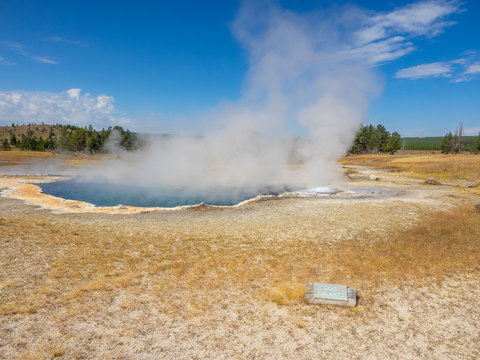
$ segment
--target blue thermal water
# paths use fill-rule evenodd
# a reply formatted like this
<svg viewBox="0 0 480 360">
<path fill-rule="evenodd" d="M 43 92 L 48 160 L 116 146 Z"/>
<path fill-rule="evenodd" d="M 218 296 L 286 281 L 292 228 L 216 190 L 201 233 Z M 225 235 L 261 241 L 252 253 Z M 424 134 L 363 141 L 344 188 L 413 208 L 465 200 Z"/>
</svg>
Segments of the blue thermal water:
<svg viewBox="0 0 480 360">
<path fill-rule="evenodd" d="M 276 195 L 290 190 L 286 188 L 276 189 L 266 187 L 257 191 L 250 191 L 228 188 L 202 189 L 189 189 L 158 187 L 136 186 L 109 183 L 105 182 L 80 181 L 75 179 L 68 180 L 38 184 L 42 189 L 45 194 L 72 200 L 84 201 L 99 206 L 108 206 L 125 205 L 141 207 L 170 207 L 190 205 L 195 205 L 203 202 L 210 205 L 227 206 L 235 205 L 245 200 L 252 199 L 259 195 Z"/>
</svg>

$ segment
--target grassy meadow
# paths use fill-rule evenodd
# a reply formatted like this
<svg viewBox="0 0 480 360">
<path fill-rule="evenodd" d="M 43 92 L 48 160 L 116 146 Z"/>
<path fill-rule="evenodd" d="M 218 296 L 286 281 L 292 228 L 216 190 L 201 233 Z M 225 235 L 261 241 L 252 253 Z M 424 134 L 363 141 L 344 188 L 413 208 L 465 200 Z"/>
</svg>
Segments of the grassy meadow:
<svg viewBox="0 0 480 360">
<path fill-rule="evenodd" d="M 406 137 L 402 138 L 403 146 L 405 150 L 441 150 L 441 144 L 444 138 L 443 136 L 439 137 Z M 462 136 L 462 141 L 466 149 L 469 150 L 473 145 L 478 137 L 479 136 Z"/>
<path fill-rule="evenodd" d="M 163 231 L 132 233 L 106 224 L 102 227 L 74 222 L 54 221 L 51 216 L 40 215 L 33 221 L 28 217 L 0 217 L 2 233 L 2 262 L 7 265 L 0 279 L 2 294 L 0 314 L 34 313 L 47 304 L 73 304 L 83 298 L 106 295 L 118 289 L 127 288 L 134 292 L 148 291 L 157 296 L 173 297 L 178 288 L 189 289 L 190 296 L 180 301 L 170 301 L 162 306 L 169 311 L 173 309 L 187 315 L 191 308 L 181 306 L 185 301 L 198 310 L 206 310 L 211 302 L 220 300 L 206 293 L 228 288 L 250 294 L 254 300 L 269 300 L 281 305 L 303 301 L 304 282 L 320 278 L 325 282 L 341 283 L 348 279 L 350 286 L 359 288 L 361 294 L 383 282 L 399 285 L 412 282 L 423 283 L 427 276 L 439 280 L 455 274 L 480 271 L 480 216 L 468 205 L 451 211 L 429 214 L 413 227 L 379 236 L 364 231 L 348 242 L 332 242 L 298 231 L 298 239 L 291 233 L 282 236 L 279 223 L 267 233 L 260 224 L 251 224 L 253 229 L 247 229 L 246 224 L 232 223 L 218 227 L 212 221 L 200 231 L 193 231 L 176 220 Z M 31 279 L 21 277 L 33 272 Z M 149 289 L 143 289 L 146 281 Z"/>
<path fill-rule="evenodd" d="M 374 339 L 371 350 L 387 356 L 391 345 L 383 339 L 389 326 L 414 338 L 425 332 L 423 318 L 405 315 L 396 304 L 399 297 L 432 290 L 446 304 L 434 312 L 420 295 L 411 301 L 429 317 L 455 312 L 446 299 L 444 283 L 454 279 L 453 288 L 472 307 L 465 283 L 480 276 L 480 213 L 473 209 L 480 198 L 473 193 L 458 194 L 456 187 L 415 185 L 426 201 L 399 199 L 368 201 L 321 201 L 314 199 L 289 199 L 261 203 L 235 209 L 178 211 L 127 215 L 60 214 L 36 210 L 11 199 L 0 199 L 0 323 L 5 334 L 0 349 L 9 358 L 193 358 L 198 357 L 241 358 L 258 356 L 268 358 L 288 357 L 309 358 L 319 349 L 334 357 L 335 349 L 319 340 L 300 345 L 304 339 L 318 339 L 328 333 L 341 334 L 347 340 L 336 345 L 352 356 L 364 342 L 366 337 Z M 442 180 L 478 182 L 480 175 L 480 155 L 362 155 L 340 159 L 350 173 L 362 172 L 362 165 L 418 179 L 434 176 Z M 358 289 L 359 305 L 352 309 L 312 306 L 305 303 L 303 297 L 307 280 L 344 284 Z M 11 151 L 1 153 L 3 162 L 15 163 L 54 155 Z M 442 333 L 429 333 L 430 338 L 449 343 L 452 351 L 464 350 L 466 345 Z M 436 349 L 419 346 L 419 354 L 434 356 Z M 225 341 L 223 333 L 239 337 L 235 344 Z M 400 292 L 394 300 L 386 300 L 393 289 Z M 282 350 L 282 344 L 290 344 L 295 350 Z M 352 323 L 344 334 L 341 323 Z M 480 348 L 474 342 L 472 354 L 478 354 Z M 430 197 L 436 197 L 435 203 L 428 203 Z M 324 322 L 329 330 L 318 327 Z M 438 206 L 443 200 L 449 206 Z"/>
<path fill-rule="evenodd" d="M 93 154 L 67 153 L 55 153 L 48 151 L 40 152 L 42 151 L 34 151 L 13 149 L 8 151 L 0 151 L 0 170 L 2 166 L 14 166 L 23 165 L 27 166 L 32 163 L 41 163 L 42 161 L 57 160 L 64 162 L 68 165 L 73 166 L 79 165 L 98 160 L 109 155 L 103 154 Z"/>
<path fill-rule="evenodd" d="M 480 156 L 466 153 L 457 155 L 451 154 L 446 155 L 442 154 L 426 154 L 381 155 L 376 154 L 352 156 L 339 159 L 343 165 L 354 165 L 372 167 L 386 170 L 394 172 L 400 172 L 408 176 L 416 178 L 422 178 L 435 177 L 447 181 L 455 181 L 459 180 L 470 181 L 479 184 L 480 178 Z"/>
</svg>

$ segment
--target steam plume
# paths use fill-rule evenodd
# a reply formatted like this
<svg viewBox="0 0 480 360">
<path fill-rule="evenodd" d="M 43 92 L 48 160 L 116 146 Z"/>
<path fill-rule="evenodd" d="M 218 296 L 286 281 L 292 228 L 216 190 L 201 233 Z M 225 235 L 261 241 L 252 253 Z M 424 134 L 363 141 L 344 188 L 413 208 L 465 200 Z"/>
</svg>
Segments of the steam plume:
<svg viewBox="0 0 480 360">
<path fill-rule="evenodd" d="M 379 90 L 378 82 L 367 61 L 360 60 L 347 51 L 348 45 L 341 30 L 345 13 L 339 13 L 336 20 L 329 20 L 330 14 L 299 15 L 268 3 L 244 2 L 232 26 L 232 31 L 248 54 L 249 68 L 244 85 L 244 92 L 239 102 L 222 104 L 208 113 L 210 127 L 200 138 L 185 134 L 159 140 L 152 140 L 144 151 L 121 155 L 122 160 L 109 161 L 102 168 L 102 173 L 111 181 L 132 182 L 153 185 L 179 186 L 209 188 L 229 186 L 247 188 L 270 186 L 313 186 L 332 183 L 338 176 L 335 160 L 346 152 L 355 132 L 362 122 L 370 97 Z M 302 133 L 307 140 L 294 142 L 294 133 Z"/>
<path fill-rule="evenodd" d="M 339 173 L 336 159 L 345 153 L 365 116 L 369 102 L 382 89 L 375 71 L 375 64 L 402 56 L 414 48 L 407 38 L 428 34 L 432 36 L 451 24 L 440 19 L 458 10 L 457 2 L 449 1 L 423 1 L 389 13 L 372 15 L 351 6 L 322 12 L 298 14 L 280 7 L 271 2 L 244 1 L 232 25 L 232 31 L 248 55 L 249 69 L 245 79 L 243 94 L 237 102 L 223 103 L 205 114 L 205 130 L 202 136 L 187 135 L 188 129 L 178 132 L 177 136 L 151 140 L 143 151 L 122 155 L 119 159 L 106 161 L 99 170 L 89 174 L 106 177 L 110 181 L 150 185 L 213 189 L 221 187 L 236 187 L 250 190 L 267 186 L 317 186 L 337 182 Z M 420 8 L 422 16 L 412 26 L 410 13 L 417 14 Z M 295 133 L 303 135 L 304 141 L 293 141 Z"/>
</svg>

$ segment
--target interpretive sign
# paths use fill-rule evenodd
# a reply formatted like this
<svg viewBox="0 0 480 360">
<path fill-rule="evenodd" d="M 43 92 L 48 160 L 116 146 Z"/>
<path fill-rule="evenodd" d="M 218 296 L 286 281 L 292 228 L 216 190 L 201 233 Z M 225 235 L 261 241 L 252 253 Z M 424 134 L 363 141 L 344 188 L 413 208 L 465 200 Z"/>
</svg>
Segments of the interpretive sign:
<svg viewBox="0 0 480 360">
<path fill-rule="evenodd" d="M 347 292 L 347 286 L 341 285 L 326 284 L 318 283 L 314 283 L 314 289 L 313 289 L 315 297 L 327 299 L 331 300 L 348 301 Z"/>
<path fill-rule="evenodd" d="M 307 302 L 314 304 L 328 304 L 346 306 L 356 306 L 356 293 L 354 288 L 349 288 L 344 285 L 339 285 L 319 283 L 307 283 L 306 286 L 307 290 L 305 296 Z"/>
</svg>

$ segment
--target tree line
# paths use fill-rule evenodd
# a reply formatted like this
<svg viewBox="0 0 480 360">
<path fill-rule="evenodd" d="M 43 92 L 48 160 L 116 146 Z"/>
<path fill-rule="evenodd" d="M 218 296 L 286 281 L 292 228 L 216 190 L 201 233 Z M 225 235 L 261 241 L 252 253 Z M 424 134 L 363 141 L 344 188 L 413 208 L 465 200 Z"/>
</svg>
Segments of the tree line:
<svg viewBox="0 0 480 360">
<path fill-rule="evenodd" d="M 462 138 L 463 132 L 463 126 L 461 123 L 460 126 L 456 128 L 455 133 L 456 134 L 452 134 L 452 132 L 448 132 L 443 139 L 441 145 L 441 152 L 445 154 L 454 153 L 452 154 L 457 154 L 465 150 L 469 150 L 477 155 L 480 151 L 480 131 L 477 139 L 471 144 L 467 147 Z"/>
<path fill-rule="evenodd" d="M 50 126 L 48 137 L 35 136 L 32 127 L 30 123 L 26 132 L 18 136 L 10 129 L 10 139 L 4 139 L 2 144 L 3 150 L 8 150 L 13 147 L 24 150 L 45 151 L 64 151 L 97 153 L 107 151 L 104 146 L 114 133 L 115 143 L 125 150 L 133 150 L 141 146 L 139 139 L 132 133 L 128 130 L 124 130 L 121 126 L 110 127 L 99 131 L 94 129 L 91 125 L 87 127 L 79 127 L 72 125 L 68 125 L 58 124 Z M 357 134 L 349 151 L 352 154 L 375 153 L 394 153 L 401 148 L 401 136 L 396 132 L 391 133 L 382 125 L 367 125 L 361 127 Z M 15 129 L 15 124 L 12 124 L 12 128 Z"/>
<path fill-rule="evenodd" d="M 356 136 L 349 152 L 351 154 L 380 153 L 390 153 L 392 154 L 401 149 L 401 138 L 400 134 L 396 132 L 390 133 L 384 126 L 379 124 L 376 127 L 370 124 L 361 127 Z"/>
<path fill-rule="evenodd" d="M 115 136 L 113 143 L 126 150 L 133 150 L 141 146 L 140 142 L 135 133 L 125 130 L 120 126 L 110 127 L 106 129 L 96 130 L 91 125 L 87 127 L 79 127 L 72 125 L 57 124 L 50 126 L 48 136 L 35 136 L 34 129 L 40 131 L 34 124 L 29 124 L 26 132 L 19 135 L 13 131 L 9 130 L 9 138 L 4 138 L 1 144 L 3 150 L 14 148 L 25 150 L 42 151 L 64 151 L 98 153 L 108 151 L 104 146 L 111 137 Z M 396 132 L 391 133 L 382 125 L 374 126 L 370 124 L 361 127 L 357 133 L 349 152 L 351 154 L 380 153 L 394 153 L 402 148 L 402 137 Z M 467 141 L 463 136 L 463 126 L 459 125 L 453 135 L 451 131 L 445 135 L 440 147 L 443 154 L 459 153 L 465 150 L 480 154 L 480 132 L 475 141 L 468 137 Z M 12 124 L 11 129 L 15 130 L 18 125 Z M 49 124 L 46 129 L 40 129 L 46 134 Z"/>
<path fill-rule="evenodd" d="M 7 151 L 13 147 L 23 150 L 44 151 L 60 151 L 83 152 L 96 153 L 105 151 L 104 146 L 111 137 L 115 136 L 116 145 L 126 150 L 135 150 L 137 141 L 136 136 L 128 130 L 124 130 L 121 126 L 110 127 L 99 131 L 95 129 L 90 125 L 87 127 L 79 127 L 71 125 L 56 124 L 51 126 L 49 134 L 46 138 L 34 135 L 34 131 L 29 123 L 27 131 L 18 136 L 10 129 L 10 139 L 5 138 L 2 143 L 2 148 Z M 60 130 L 59 136 L 55 136 L 57 132 L 56 129 Z M 15 129 L 15 124 L 12 124 L 12 128 Z"/>
</svg>

